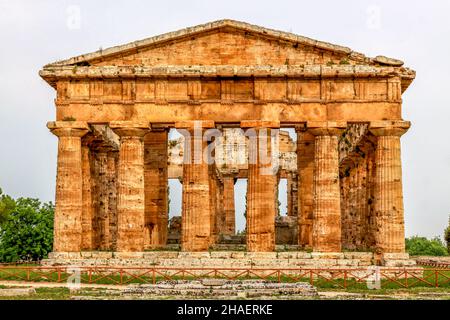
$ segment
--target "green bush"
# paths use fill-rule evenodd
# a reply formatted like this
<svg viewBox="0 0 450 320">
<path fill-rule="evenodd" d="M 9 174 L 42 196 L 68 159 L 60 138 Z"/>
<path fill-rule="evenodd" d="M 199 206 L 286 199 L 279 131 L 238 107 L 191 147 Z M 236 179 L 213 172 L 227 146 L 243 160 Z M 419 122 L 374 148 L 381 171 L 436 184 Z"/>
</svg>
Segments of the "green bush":
<svg viewBox="0 0 450 320">
<path fill-rule="evenodd" d="M 52 203 L 41 204 L 40 200 L 28 198 L 19 198 L 15 203 L 14 209 L 8 215 L 5 221 L 0 225 L 0 262 L 33 261 L 37 261 L 45 258 L 52 249 L 53 241 L 53 224 L 54 208 Z"/>
<path fill-rule="evenodd" d="M 426 237 L 413 236 L 413 237 L 405 239 L 406 243 L 406 248 L 407 252 L 411 255 L 420 255 L 439 256 L 443 256 L 448 255 L 447 250 L 442 241 L 439 237 L 435 237 L 431 239 L 427 239 Z"/>
</svg>

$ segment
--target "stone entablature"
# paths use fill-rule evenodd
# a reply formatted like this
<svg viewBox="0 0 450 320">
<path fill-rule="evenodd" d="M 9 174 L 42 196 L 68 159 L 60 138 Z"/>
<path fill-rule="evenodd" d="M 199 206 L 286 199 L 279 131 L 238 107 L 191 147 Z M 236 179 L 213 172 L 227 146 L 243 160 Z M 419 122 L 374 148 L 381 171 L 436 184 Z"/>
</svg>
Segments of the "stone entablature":
<svg viewBox="0 0 450 320">
<path fill-rule="evenodd" d="M 275 132 L 280 128 L 296 128 L 297 147 L 286 141 L 278 146 L 276 136 L 255 134 L 249 141 L 258 146 L 269 145 L 269 158 L 281 163 L 282 170 L 265 162 L 265 158 L 253 148 L 247 147 L 248 164 L 236 171 L 248 178 L 247 207 L 247 251 L 272 251 L 275 246 L 276 195 L 278 179 L 283 175 L 288 178 L 291 216 L 298 216 L 298 245 L 318 251 L 339 251 L 343 249 L 371 249 L 381 253 L 404 252 L 404 231 L 400 147 L 400 137 L 411 125 L 402 119 L 402 94 L 415 77 L 415 72 L 403 66 L 403 62 L 381 56 L 368 58 L 347 48 L 230 20 L 223 20 L 46 65 L 39 74 L 57 90 L 56 121 L 47 124 L 59 139 L 55 224 L 55 251 L 70 251 L 107 249 L 125 252 L 136 252 L 164 245 L 167 240 L 167 179 L 173 173 L 168 166 L 168 130 L 174 128 L 191 137 L 178 152 L 184 155 L 181 177 L 183 183 L 182 250 L 203 251 L 215 243 L 221 234 L 234 234 L 233 186 L 236 170 L 223 168 L 230 154 L 219 149 L 208 157 L 218 162 L 196 162 L 198 155 L 185 154 L 186 146 L 208 148 L 212 142 L 203 137 L 211 128 L 223 133 L 232 128 L 240 128 L 247 132 Z"/>
</svg>

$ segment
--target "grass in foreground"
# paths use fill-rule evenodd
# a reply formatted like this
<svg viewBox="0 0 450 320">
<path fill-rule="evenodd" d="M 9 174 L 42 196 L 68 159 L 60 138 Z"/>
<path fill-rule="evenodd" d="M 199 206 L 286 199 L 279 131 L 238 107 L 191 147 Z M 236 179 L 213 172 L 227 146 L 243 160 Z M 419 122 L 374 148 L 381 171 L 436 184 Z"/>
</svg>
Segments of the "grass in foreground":
<svg viewBox="0 0 450 320">
<path fill-rule="evenodd" d="M 381 289 L 404 289 L 409 290 L 415 288 L 432 288 L 436 289 L 436 282 L 438 287 L 446 290 L 450 290 L 450 270 L 446 271 L 441 271 L 436 275 L 435 271 L 425 268 L 422 277 L 416 278 L 402 278 L 389 280 L 381 279 Z M 37 271 L 30 269 L 26 270 L 9 266 L 8 268 L 0 268 L 0 280 L 21 281 L 25 284 L 28 282 L 53 282 L 66 283 L 72 279 L 71 274 L 62 272 L 47 272 Z M 89 275 L 84 272 L 81 276 L 81 283 L 91 283 L 107 285 L 130 284 L 140 284 L 158 282 L 169 279 L 159 275 L 150 273 L 140 276 L 134 277 L 125 273 L 121 274 L 98 273 Z M 367 282 L 341 278 L 337 279 L 329 280 L 320 277 L 314 279 L 312 284 L 319 289 L 335 289 L 360 290 L 367 290 Z M 295 279 L 285 276 L 279 278 L 275 276 L 265 278 L 267 280 L 285 282 L 293 282 L 297 281 L 306 282 L 310 282 L 310 278 L 305 276 L 299 279 Z M 193 280 L 201 278 L 199 277 L 177 275 L 170 277 L 170 280 Z M 238 279 L 259 279 L 255 276 L 243 276 Z M 217 276 L 213 278 L 221 278 L 226 279 L 223 277 Z"/>
</svg>

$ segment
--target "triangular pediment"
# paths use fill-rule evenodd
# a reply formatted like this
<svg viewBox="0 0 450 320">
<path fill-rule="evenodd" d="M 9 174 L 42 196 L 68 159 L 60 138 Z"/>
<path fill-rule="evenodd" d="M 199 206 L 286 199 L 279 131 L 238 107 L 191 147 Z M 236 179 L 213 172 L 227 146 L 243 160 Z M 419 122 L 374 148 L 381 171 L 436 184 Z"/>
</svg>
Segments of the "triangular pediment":
<svg viewBox="0 0 450 320">
<path fill-rule="evenodd" d="M 265 28 L 238 21 L 228 20 L 221 20 L 176 31 L 134 42 L 78 56 L 62 61 L 56 62 L 46 66 L 69 66 L 73 65 L 86 66 L 155 66 L 178 65 L 287 65 L 332 64 L 356 64 L 401 66 L 404 62 L 380 56 L 375 58 L 369 58 L 346 47 L 315 40 L 290 33 Z"/>
</svg>

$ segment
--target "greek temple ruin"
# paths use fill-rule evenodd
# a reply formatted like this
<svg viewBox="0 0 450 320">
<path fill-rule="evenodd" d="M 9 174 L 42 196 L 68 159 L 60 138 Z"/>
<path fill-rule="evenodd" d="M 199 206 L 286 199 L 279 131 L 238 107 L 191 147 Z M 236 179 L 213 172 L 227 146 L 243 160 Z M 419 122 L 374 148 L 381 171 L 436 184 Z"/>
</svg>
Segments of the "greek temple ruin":
<svg viewBox="0 0 450 320">
<path fill-rule="evenodd" d="M 54 249 L 54 253 L 92 251 L 139 252 L 166 247 L 168 235 L 168 178 L 178 179 L 182 183 L 181 250 L 207 252 L 222 236 L 235 234 L 234 182 L 239 178 L 247 178 L 245 244 L 247 252 L 270 252 L 275 250 L 278 186 L 280 178 L 288 180 L 288 214 L 296 223 L 296 244 L 300 250 L 310 249 L 314 252 L 370 251 L 384 254 L 405 252 L 401 149 L 400 138 L 411 125 L 402 118 L 402 95 L 415 78 L 415 72 L 403 66 L 403 61 L 382 56 L 371 58 L 342 46 L 232 20 L 221 20 L 82 55 L 45 65 L 39 74 L 55 91 L 56 119 L 46 125 L 58 139 Z M 269 171 L 258 150 L 262 144 L 268 145 L 268 155 L 279 163 Z M 209 156 L 214 161 L 207 161 L 186 149 L 206 149 L 215 144 Z M 176 141 L 168 139 L 169 129 L 181 132 L 183 137 Z M 293 140 L 287 133 L 286 128 L 297 134 Z M 246 136 L 250 129 L 257 134 L 252 138 Z M 215 137 L 209 138 L 207 132 L 215 132 Z"/>
</svg>

